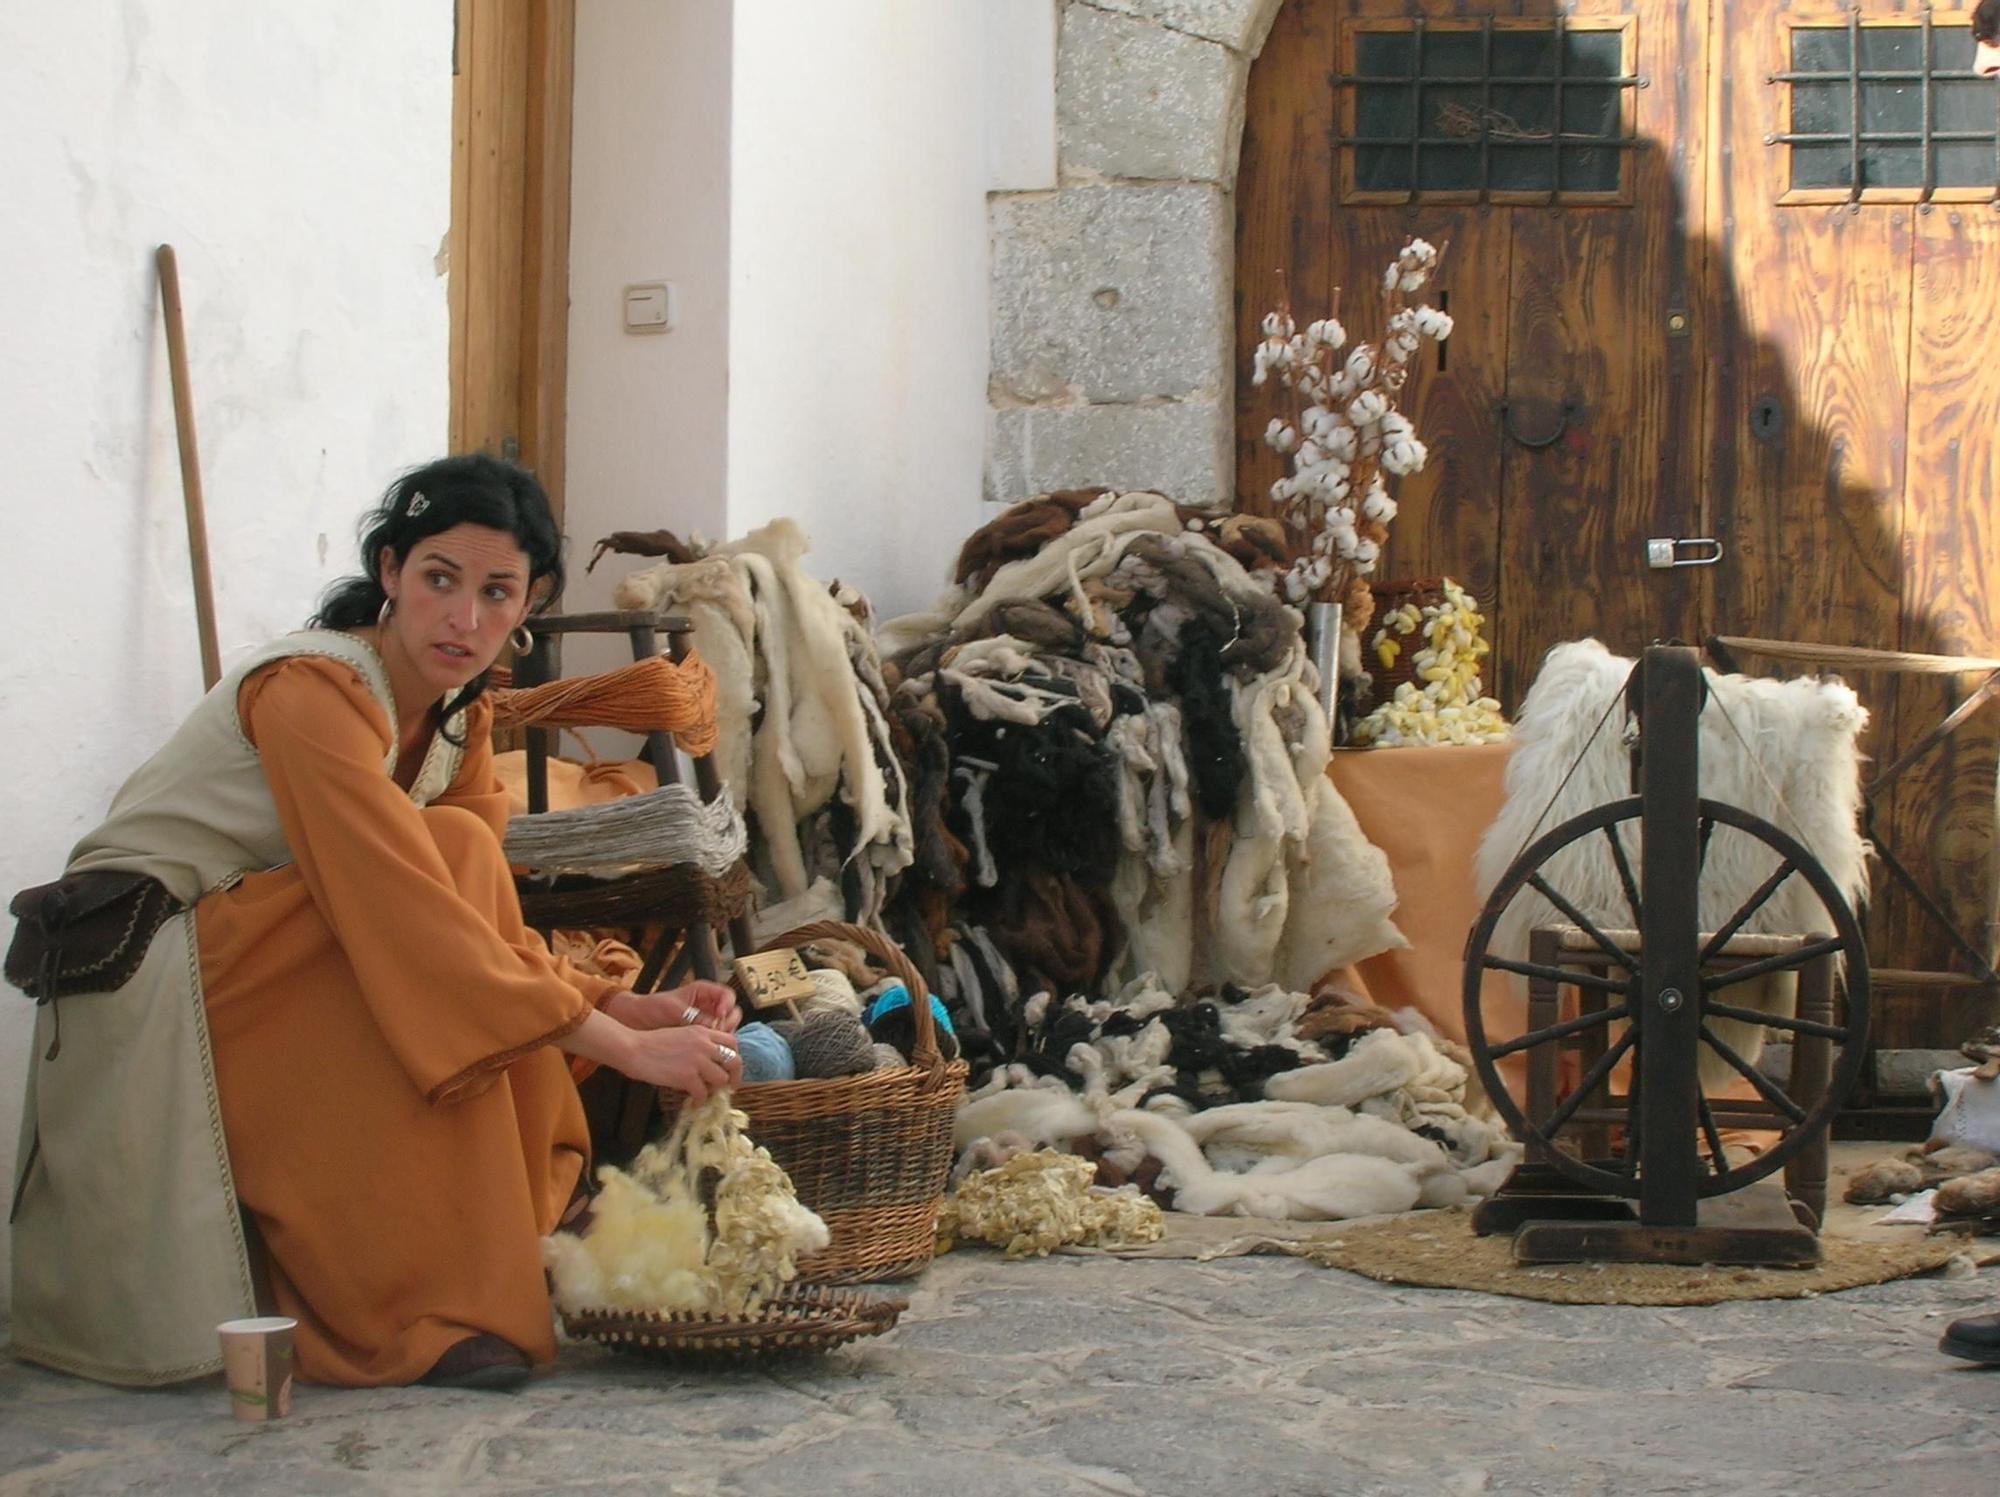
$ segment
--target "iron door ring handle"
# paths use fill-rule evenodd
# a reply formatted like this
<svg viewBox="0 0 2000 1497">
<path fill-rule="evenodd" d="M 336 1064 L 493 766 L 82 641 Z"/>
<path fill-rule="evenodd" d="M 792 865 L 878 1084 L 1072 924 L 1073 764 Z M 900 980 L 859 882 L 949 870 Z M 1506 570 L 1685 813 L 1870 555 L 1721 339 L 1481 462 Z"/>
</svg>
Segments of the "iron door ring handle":
<svg viewBox="0 0 2000 1497">
<path fill-rule="evenodd" d="M 1511 403 L 1504 400 L 1496 405 L 1495 409 L 1505 435 L 1522 447 L 1532 450 L 1541 450 L 1551 447 L 1565 436 L 1571 419 L 1580 412 L 1576 402 L 1566 400 L 1562 402 L 1554 430 L 1547 437 L 1535 438 L 1524 436 L 1514 428 L 1511 418 Z"/>
</svg>

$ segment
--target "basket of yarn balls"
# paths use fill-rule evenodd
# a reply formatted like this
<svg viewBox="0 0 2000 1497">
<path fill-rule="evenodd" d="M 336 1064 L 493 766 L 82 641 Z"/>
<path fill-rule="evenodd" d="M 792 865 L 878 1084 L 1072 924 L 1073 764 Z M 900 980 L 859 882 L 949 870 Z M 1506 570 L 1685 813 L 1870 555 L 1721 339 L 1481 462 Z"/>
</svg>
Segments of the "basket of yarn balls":
<svg viewBox="0 0 2000 1497">
<path fill-rule="evenodd" d="M 934 1226 L 952 1161 L 952 1126 L 968 1072 L 943 1009 L 901 949 L 878 932 L 844 922 L 822 922 L 790 930 L 768 942 L 767 949 L 796 948 L 818 941 L 857 945 L 890 974 L 860 989 L 850 973 L 827 967 L 812 972 L 816 995 L 738 1032 L 746 1077 L 734 1094 L 734 1105 L 748 1117 L 747 1132 L 789 1174 L 800 1201 L 824 1220 L 831 1235 L 827 1248 L 799 1261 L 799 1279 L 810 1283 L 851 1283 L 911 1277 L 928 1265 L 935 1251 Z"/>
</svg>

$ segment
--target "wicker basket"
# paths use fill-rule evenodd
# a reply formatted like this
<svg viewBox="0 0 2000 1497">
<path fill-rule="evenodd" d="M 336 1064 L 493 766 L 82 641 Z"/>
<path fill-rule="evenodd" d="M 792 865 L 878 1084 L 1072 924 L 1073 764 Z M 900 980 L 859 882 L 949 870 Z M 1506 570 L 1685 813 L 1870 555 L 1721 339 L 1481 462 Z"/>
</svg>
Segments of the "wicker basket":
<svg viewBox="0 0 2000 1497">
<path fill-rule="evenodd" d="M 573 1339 L 591 1339 L 620 1352 L 675 1363 L 744 1360 L 777 1354 L 820 1352 L 859 1338 L 881 1334 L 894 1326 L 907 1301 L 874 1299 L 857 1291 L 793 1285 L 768 1301 L 754 1314 L 741 1317 L 686 1313 L 583 1311 L 563 1315 L 564 1329 Z"/>
<path fill-rule="evenodd" d="M 938 1047 L 927 987 L 896 944 L 866 927 L 825 921 L 796 928 L 771 940 L 765 949 L 793 947 L 818 939 L 842 939 L 864 947 L 885 963 L 911 993 L 916 1036 L 912 1064 L 838 1078 L 767 1082 L 738 1087 L 734 1104 L 749 1117 L 748 1133 L 787 1171 L 801 1202 L 821 1216 L 831 1232 L 830 1247 L 800 1262 L 800 1282 L 830 1284 L 906 1278 L 921 1272 L 935 1255 L 935 1226 L 952 1160 L 953 1123 L 969 1069 L 963 1061 L 945 1062 Z"/>
<path fill-rule="evenodd" d="M 1415 680 L 1413 657 L 1423 646 L 1422 634 L 1395 635 L 1402 647 L 1393 666 L 1383 667 L 1374 645 L 1389 613 L 1413 603 L 1420 610 L 1444 602 L 1446 577 L 1426 577 L 1390 581 L 1370 585 L 1375 601 L 1374 615 L 1361 640 L 1362 667 L 1374 677 L 1368 705 L 1372 708 L 1392 699 L 1401 683 Z"/>
</svg>

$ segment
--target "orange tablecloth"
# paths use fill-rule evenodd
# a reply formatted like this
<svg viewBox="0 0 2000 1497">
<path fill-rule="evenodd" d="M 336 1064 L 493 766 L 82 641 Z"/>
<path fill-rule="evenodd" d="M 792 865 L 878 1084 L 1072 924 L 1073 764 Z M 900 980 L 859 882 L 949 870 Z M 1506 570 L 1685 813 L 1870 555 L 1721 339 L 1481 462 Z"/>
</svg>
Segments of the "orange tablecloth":
<svg viewBox="0 0 2000 1497">
<path fill-rule="evenodd" d="M 1350 978 L 1371 1000 L 1387 1008 L 1413 1007 L 1443 1035 L 1462 1042 L 1467 1038 L 1461 990 L 1465 941 L 1482 904 L 1475 891 L 1474 862 L 1481 837 L 1501 810 L 1509 744 L 1337 751 L 1328 772 L 1368 838 L 1387 855 L 1398 897 L 1394 920 L 1411 945 L 1361 962 Z M 1489 1040 L 1504 1041 L 1523 1032 L 1526 997 L 1504 974 L 1489 973 L 1482 986 L 1481 1009 Z M 1519 1094 L 1525 1080 L 1525 1056 L 1513 1056 L 1500 1063 L 1511 1089 Z"/>
<path fill-rule="evenodd" d="M 1505 769 L 1511 744 L 1336 751 L 1328 772 L 1368 838 L 1387 854 L 1399 901 L 1393 919 L 1412 945 L 1361 962 L 1346 978 L 1372 1001 L 1386 1008 L 1414 1007 L 1439 1033 L 1462 1042 L 1466 1039 L 1462 991 L 1464 946 L 1483 903 L 1475 892 L 1474 865 L 1480 840 L 1503 806 Z M 1503 973 L 1488 972 L 1481 986 L 1481 1013 L 1488 1041 L 1502 1044 L 1524 1032 L 1526 1014 L 1525 984 Z M 1497 1065 L 1516 1099 L 1525 1099 L 1526 1054 L 1502 1058 Z M 1737 1081 L 1711 1095 L 1745 1101 L 1756 1095 L 1747 1082 Z M 1724 1130 L 1726 1143 L 1760 1142 L 1759 1135 Z M 1621 1086 L 1628 1067 L 1620 1066 L 1613 1083 Z M 1574 1055 L 1562 1057 L 1573 1072 Z"/>
</svg>

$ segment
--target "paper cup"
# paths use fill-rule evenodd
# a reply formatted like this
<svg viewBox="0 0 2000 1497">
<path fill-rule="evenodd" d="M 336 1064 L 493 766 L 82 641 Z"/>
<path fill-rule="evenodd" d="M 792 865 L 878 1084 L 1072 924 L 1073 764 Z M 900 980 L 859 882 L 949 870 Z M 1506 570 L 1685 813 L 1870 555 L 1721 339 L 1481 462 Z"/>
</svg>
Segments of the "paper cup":
<svg viewBox="0 0 2000 1497">
<path fill-rule="evenodd" d="M 297 1322 L 288 1317 L 261 1317 L 225 1321 L 218 1326 L 226 1382 L 235 1419 L 260 1422 L 287 1416 L 291 1409 L 294 1352 L 293 1335 Z"/>
</svg>

